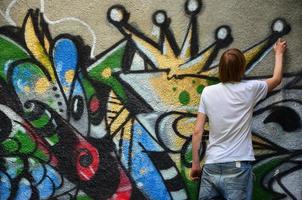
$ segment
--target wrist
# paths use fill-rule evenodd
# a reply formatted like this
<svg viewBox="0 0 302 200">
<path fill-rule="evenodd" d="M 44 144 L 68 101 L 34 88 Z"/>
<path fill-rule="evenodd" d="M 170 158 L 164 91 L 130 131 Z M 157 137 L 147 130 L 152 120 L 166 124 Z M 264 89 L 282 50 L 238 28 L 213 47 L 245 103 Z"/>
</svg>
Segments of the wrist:
<svg viewBox="0 0 302 200">
<path fill-rule="evenodd" d="M 283 57 L 284 53 L 280 52 L 276 52 L 275 55 L 275 57 Z"/>
<path fill-rule="evenodd" d="M 200 166 L 200 162 L 199 161 L 197 162 L 198 161 L 193 161 L 192 164 L 192 166 Z"/>
</svg>

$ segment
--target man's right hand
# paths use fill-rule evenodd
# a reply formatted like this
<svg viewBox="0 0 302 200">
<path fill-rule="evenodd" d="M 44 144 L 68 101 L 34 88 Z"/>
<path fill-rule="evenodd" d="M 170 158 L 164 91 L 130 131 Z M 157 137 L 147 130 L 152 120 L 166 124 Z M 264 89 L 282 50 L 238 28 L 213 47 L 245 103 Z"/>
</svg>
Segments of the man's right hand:
<svg viewBox="0 0 302 200">
<path fill-rule="evenodd" d="M 200 179 L 202 171 L 201 166 L 200 168 L 200 164 L 192 164 L 192 167 L 190 173 L 190 177 L 193 181 L 196 180 Z"/>
<path fill-rule="evenodd" d="M 286 40 L 285 40 L 281 38 L 280 37 L 274 45 L 274 50 L 276 55 L 283 55 L 285 52 L 287 48 L 287 44 Z"/>
</svg>

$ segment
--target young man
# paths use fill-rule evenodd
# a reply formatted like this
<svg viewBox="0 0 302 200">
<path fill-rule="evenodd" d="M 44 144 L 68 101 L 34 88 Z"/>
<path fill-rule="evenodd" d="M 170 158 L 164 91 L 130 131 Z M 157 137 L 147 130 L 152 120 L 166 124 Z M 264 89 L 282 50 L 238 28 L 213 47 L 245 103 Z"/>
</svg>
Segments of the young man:
<svg viewBox="0 0 302 200">
<path fill-rule="evenodd" d="M 249 81 L 241 80 L 244 75 L 245 69 L 245 58 L 241 51 L 237 49 L 230 49 L 223 53 L 220 60 L 219 67 L 219 76 L 221 83 L 214 85 L 205 88 L 201 96 L 200 105 L 192 140 L 193 158 L 191 173 L 192 180 L 200 179 L 201 171 L 199 156 L 199 149 L 206 119 L 207 116 L 209 120 L 209 142 L 206 151 L 206 156 L 200 184 L 199 200 L 214 199 L 215 197 L 222 196 L 228 200 L 252 199 L 252 168 L 251 161 L 255 160 L 252 144 L 251 127 L 253 107 L 279 84 L 282 80 L 283 56 L 286 50 L 286 41 L 279 39 L 274 46 L 275 56 L 275 64 L 273 77 L 263 81 L 257 80 L 253 80 Z"/>
</svg>

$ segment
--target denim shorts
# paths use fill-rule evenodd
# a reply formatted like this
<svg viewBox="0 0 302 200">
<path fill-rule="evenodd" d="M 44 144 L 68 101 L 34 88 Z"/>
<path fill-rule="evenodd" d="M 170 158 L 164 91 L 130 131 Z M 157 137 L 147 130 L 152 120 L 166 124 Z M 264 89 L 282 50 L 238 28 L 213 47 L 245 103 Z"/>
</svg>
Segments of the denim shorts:
<svg viewBox="0 0 302 200">
<path fill-rule="evenodd" d="M 251 162 L 247 161 L 238 161 L 236 162 L 219 163 L 209 164 L 205 164 L 204 166 L 200 184 L 199 200 L 222 199 L 233 200 L 252 200 L 253 183 L 252 166 Z"/>
</svg>

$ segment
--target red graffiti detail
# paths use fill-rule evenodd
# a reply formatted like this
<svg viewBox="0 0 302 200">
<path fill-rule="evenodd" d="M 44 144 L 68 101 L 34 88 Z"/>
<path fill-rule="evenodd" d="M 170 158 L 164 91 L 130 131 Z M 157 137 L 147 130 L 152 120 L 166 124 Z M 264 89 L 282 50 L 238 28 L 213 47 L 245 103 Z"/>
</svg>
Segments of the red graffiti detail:
<svg viewBox="0 0 302 200">
<path fill-rule="evenodd" d="M 90 102 L 89 108 L 91 112 L 96 112 L 100 107 L 100 103 L 99 99 L 95 96 L 93 97 L 92 98 Z"/>
<path fill-rule="evenodd" d="M 129 179 L 125 173 L 121 168 L 120 171 L 120 181 L 119 186 L 116 192 L 110 199 L 111 200 L 130 200 L 132 191 L 132 187 L 131 183 Z"/>
<path fill-rule="evenodd" d="M 79 176 L 81 180 L 86 181 L 90 180 L 95 174 L 99 167 L 99 154 L 96 148 L 94 147 L 86 141 L 82 139 L 81 139 L 78 144 L 76 148 L 78 153 L 77 156 L 76 160 L 77 160 L 76 164 L 76 168 Z"/>
</svg>

